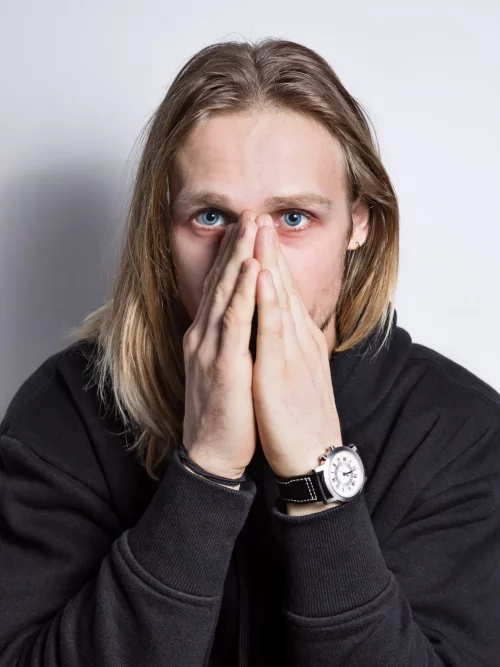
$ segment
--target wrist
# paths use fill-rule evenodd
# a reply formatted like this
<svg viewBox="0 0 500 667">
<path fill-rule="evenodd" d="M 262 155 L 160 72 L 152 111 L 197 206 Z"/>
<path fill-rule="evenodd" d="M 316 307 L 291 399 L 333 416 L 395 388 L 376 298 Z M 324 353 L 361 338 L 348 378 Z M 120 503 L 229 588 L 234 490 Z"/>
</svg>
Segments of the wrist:
<svg viewBox="0 0 500 667">
<path fill-rule="evenodd" d="M 245 474 L 246 468 L 228 468 L 225 466 L 221 466 L 218 460 L 213 456 L 213 452 L 208 448 L 195 445 L 190 446 L 188 450 L 183 444 L 185 452 L 190 460 L 204 471 L 210 474 L 229 479 L 237 480 Z"/>
<path fill-rule="evenodd" d="M 223 484 L 218 482 L 214 482 L 216 483 L 227 488 L 239 490 L 240 488 L 240 484 L 236 485 L 231 485 Z M 182 463 L 183 467 L 187 470 L 193 474 L 198 476 L 204 478 L 203 475 L 201 475 L 190 468 L 184 463 Z"/>
<path fill-rule="evenodd" d="M 330 503 L 326 503 L 322 502 L 298 503 L 287 502 L 286 504 L 287 514 L 291 516 L 299 516 L 311 514 L 323 511 L 341 505 L 341 502 L 337 501 Z"/>
</svg>

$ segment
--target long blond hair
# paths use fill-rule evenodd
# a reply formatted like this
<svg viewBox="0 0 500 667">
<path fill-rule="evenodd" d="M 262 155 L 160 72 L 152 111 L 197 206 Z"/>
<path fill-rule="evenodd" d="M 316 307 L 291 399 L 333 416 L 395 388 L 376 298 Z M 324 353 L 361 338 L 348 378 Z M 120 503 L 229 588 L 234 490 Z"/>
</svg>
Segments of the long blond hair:
<svg viewBox="0 0 500 667">
<path fill-rule="evenodd" d="M 146 139 L 139 162 L 121 250 L 119 269 L 108 300 L 67 334 L 72 342 L 89 341 L 94 352 L 91 357 L 92 379 L 97 385 L 102 402 L 109 400 L 124 424 L 135 435 L 131 446 L 151 477 L 159 479 L 158 472 L 182 438 L 185 394 L 185 377 L 182 338 L 190 322 L 179 298 L 170 246 L 171 225 L 169 175 L 174 156 L 191 132 L 216 113 L 256 111 L 266 109 L 286 109 L 313 117 L 329 129 L 343 148 L 348 205 L 360 197 L 370 206 L 370 225 L 367 240 L 360 251 L 347 251 L 336 314 L 338 340 L 334 353 L 350 349 L 376 331 L 384 345 L 395 317 L 393 301 L 398 269 L 399 213 L 396 194 L 381 161 L 376 136 L 367 114 L 359 103 L 349 94 L 325 59 L 309 48 L 291 41 L 267 38 L 254 43 L 246 41 L 224 41 L 205 47 L 186 62 L 173 81 L 165 97 L 144 128 Z"/>
</svg>

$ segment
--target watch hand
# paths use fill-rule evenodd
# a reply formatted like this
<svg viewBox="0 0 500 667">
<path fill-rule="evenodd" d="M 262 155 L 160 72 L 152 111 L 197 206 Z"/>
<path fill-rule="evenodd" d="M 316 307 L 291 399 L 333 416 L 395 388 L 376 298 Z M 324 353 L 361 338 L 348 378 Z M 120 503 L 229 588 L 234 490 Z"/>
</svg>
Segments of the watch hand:
<svg viewBox="0 0 500 667">
<path fill-rule="evenodd" d="M 352 471 L 344 472 L 343 473 L 344 476 L 352 473 L 354 471 L 350 470 Z"/>
</svg>

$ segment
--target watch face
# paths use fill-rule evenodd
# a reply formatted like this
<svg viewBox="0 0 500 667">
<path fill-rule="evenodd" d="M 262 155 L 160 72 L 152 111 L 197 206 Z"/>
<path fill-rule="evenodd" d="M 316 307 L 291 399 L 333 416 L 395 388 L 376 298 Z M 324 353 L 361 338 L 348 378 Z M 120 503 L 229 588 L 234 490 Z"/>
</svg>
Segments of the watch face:
<svg viewBox="0 0 500 667">
<path fill-rule="evenodd" d="M 360 458 L 350 450 L 346 448 L 339 448 L 339 452 L 334 452 L 330 462 L 328 474 L 330 484 L 334 491 L 341 496 L 348 498 L 352 497 L 358 493 L 363 485 L 364 477 L 364 470 Z"/>
</svg>

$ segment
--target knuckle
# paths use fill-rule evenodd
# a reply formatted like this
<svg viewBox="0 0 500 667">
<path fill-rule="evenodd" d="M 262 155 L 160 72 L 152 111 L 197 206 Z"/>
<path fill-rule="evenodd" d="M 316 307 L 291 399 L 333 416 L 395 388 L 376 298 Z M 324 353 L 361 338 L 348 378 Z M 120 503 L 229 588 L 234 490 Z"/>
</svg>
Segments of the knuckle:
<svg viewBox="0 0 500 667">
<path fill-rule="evenodd" d="M 190 355 L 194 350 L 194 344 L 192 331 L 189 330 L 184 334 L 183 339 L 183 350 L 185 354 Z"/>
<path fill-rule="evenodd" d="M 213 297 L 213 301 L 216 303 L 222 303 L 225 301 L 226 297 L 226 290 L 225 285 L 221 282 L 219 282 L 215 285 Z"/>
<path fill-rule="evenodd" d="M 207 342 L 202 342 L 198 348 L 197 359 L 197 364 L 199 369 L 202 374 L 207 374 L 211 376 L 213 366 L 217 358 L 213 349 L 211 345 L 207 348 Z"/>
<path fill-rule="evenodd" d="M 223 267 L 217 266 L 212 269 L 209 273 L 205 279 L 203 287 L 203 292 L 205 295 L 209 293 L 218 281 Z"/>
<path fill-rule="evenodd" d="M 220 263 L 215 269 L 213 279 L 213 283 L 217 282 L 220 278 L 225 268 L 225 264 Z"/>
<path fill-rule="evenodd" d="M 234 307 L 231 303 L 226 310 L 223 317 L 222 322 L 223 330 L 226 332 L 232 327 L 235 321 L 235 312 Z"/>
<path fill-rule="evenodd" d="M 261 266 L 259 261 L 256 258 L 252 257 L 247 257 L 244 262 L 246 267 L 250 270 L 256 268 L 260 269 Z"/>
<path fill-rule="evenodd" d="M 274 326 L 272 330 L 272 335 L 277 338 L 279 339 L 283 339 L 284 337 L 284 328 L 282 324 L 277 324 L 279 325 Z"/>
<path fill-rule="evenodd" d="M 240 225 L 236 233 L 238 234 L 239 238 L 242 238 L 245 234 L 248 227 L 248 225 L 243 219 L 240 223 Z"/>
<path fill-rule="evenodd" d="M 234 304 L 230 304 L 226 310 L 223 319 L 223 327 L 226 331 L 231 328 L 240 326 L 246 323 L 238 311 Z"/>
<path fill-rule="evenodd" d="M 217 272 L 215 269 L 210 275 L 207 281 L 206 291 L 208 294 L 212 290 L 215 283 L 217 279 Z"/>
<path fill-rule="evenodd" d="M 207 375 L 214 385 L 221 385 L 224 377 L 224 366 L 217 358 L 207 369 Z"/>
</svg>

